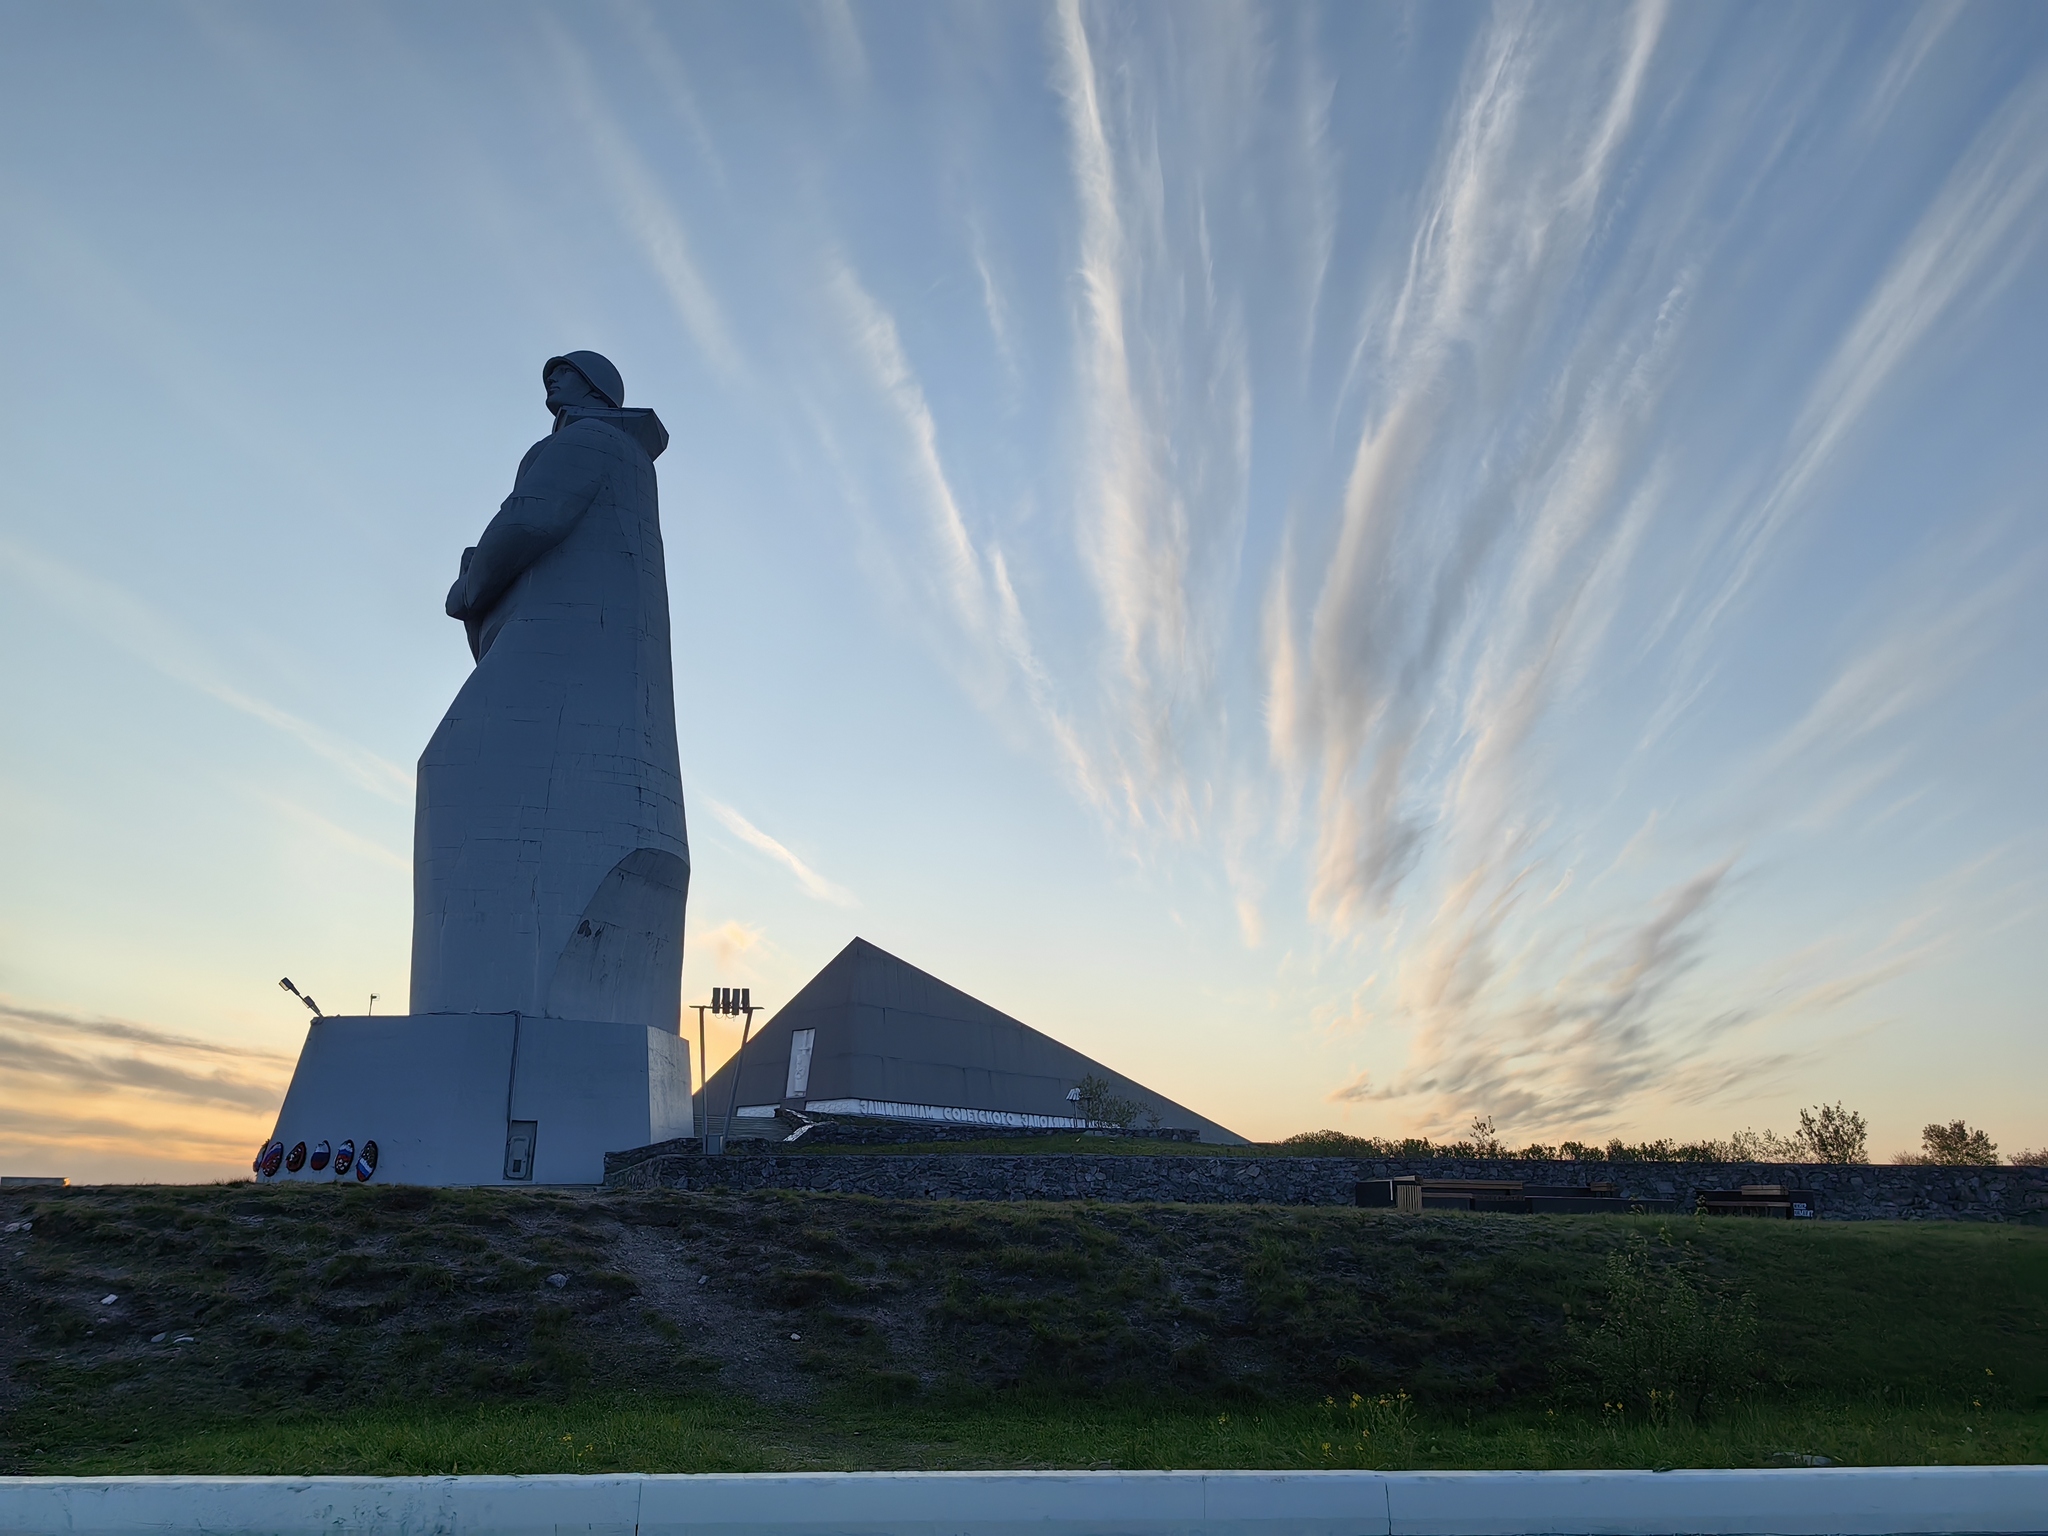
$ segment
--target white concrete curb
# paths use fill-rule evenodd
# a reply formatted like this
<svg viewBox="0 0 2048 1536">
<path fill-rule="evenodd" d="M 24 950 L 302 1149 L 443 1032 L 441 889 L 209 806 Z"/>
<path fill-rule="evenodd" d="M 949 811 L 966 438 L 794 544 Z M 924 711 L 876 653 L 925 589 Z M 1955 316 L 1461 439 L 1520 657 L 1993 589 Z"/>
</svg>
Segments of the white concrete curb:
<svg viewBox="0 0 2048 1536">
<path fill-rule="evenodd" d="M 557 1536 L 564 1532 L 691 1536 L 1935 1536 L 2048 1536 L 2048 1466 L 1782 1470 L 1778 1471 L 1369 1473 L 1364 1472 L 914 1473 L 376 1478 L 0 1478 L 0 1532 L 106 1536 L 177 1532 L 235 1533 L 239 1536 Z"/>
</svg>

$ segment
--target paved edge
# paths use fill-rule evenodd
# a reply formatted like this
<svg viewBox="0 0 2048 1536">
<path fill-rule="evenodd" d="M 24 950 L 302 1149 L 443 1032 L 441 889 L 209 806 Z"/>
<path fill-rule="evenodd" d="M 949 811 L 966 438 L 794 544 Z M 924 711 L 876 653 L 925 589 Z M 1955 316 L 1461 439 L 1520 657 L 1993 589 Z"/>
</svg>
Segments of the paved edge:
<svg viewBox="0 0 2048 1536">
<path fill-rule="evenodd" d="M 1936 1536 L 2048 1536 L 2048 1466 L 1674 1472 L 920 1472 L 393 1478 L 0 1478 L 0 1532 L 117 1536 L 174 1531 L 371 1536 L 517 1536 L 568 1531 L 681 1536 L 1196 1536 Z"/>
</svg>

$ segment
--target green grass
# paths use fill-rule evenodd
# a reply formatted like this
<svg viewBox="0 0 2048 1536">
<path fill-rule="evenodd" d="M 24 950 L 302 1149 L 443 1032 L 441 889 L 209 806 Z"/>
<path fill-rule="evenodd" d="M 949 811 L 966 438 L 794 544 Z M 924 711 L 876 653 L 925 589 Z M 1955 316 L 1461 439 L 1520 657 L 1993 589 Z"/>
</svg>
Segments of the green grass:
<svg viewBox="0 0 2048 1536">
<path fill-rule="evenodd" d="M 323 1417 L 302 1414 L 211 1425 L 130 1426 L 117 1445 L 32 1447 L 21 1470 L 39 1474 L 340 1475 L 1050 1468 L 1359 1468 L 1392 1469 L 1766 1467 L 1817 1456 L 1845 1465 L 2037 1463 L 2048 1459 L 2048 1413 L 1906 1405 L 1873 1399 L 1822 1404 L 1748 1403 L 1703 1424 L 1629 1422 L 1617 1416 L 1545 1412 L 1454 1417 L 1392 1412 L 1377 1404 L 1245 1405 L 1022 1398 L 877 1406 L 841 1401 L 787 1409 L 732 1398 L 611 1396 L 554 1404 L 366 1408 Z"/>
<path fill-rule="evenodd" d="M 1899 1392 L 1938 1390 L 1964 1402 L 1988 1384 L 2014 1405 L 2048 1408 L 2048 1232 L 2033 1228 L 1963 1223 L 1774 1223 L 1720 1220 L 1673 1224 L 1740 1278 L 1764 1311 L 1764 1345 L 1777 1377 L 1793 1390 L 1822 1392 L 1852 1384 Z"/>
<path fill-rule="evenodd" d="M 0 1216 L 33 1215 L 34 1234 L 0 1238 L 0 1472 L 544 1470 L 895 1466 L 1764 1465 L 1783 1452 L 1852 1461 L 2048 1460 L 2048 1230 L 2004 1226 L 1395 1213 L 1328 1207 L 886 1201 L 839 1195 L 266 1188 L 214 1187 L 7 1193 Z M 1632 1239 L 1718 1296 L 1752 1300 L 1758 1355 L 1700 1422 L 1640 1423 L 1573 1391 L 1573 1326 L 1602 1313 L 1607 1257 Z"/>
</svg>

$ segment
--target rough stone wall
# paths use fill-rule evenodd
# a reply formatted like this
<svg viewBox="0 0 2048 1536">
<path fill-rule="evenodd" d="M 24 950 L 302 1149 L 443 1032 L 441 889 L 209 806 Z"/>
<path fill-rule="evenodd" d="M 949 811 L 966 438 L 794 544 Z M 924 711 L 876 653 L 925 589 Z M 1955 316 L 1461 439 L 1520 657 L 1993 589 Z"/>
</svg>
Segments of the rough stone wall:
<svg viewBox="0 0 2048 1536">
<path fill-rule="evenodd" d="M 1529 1184 L 1574 1185 L 1606 1181 L 1631 1198 L 1675 1200 L 1680 1211 L 1691 1211 L 1698 1191 L 1775 1183 L 1818 1192 L 1821 1219 L 2048 1221 L 2048 1168 L 1737 1164 L 1480 1161 L 1090 1154 L 810 1154 L 762 1150 L 717 1157 L 651 1148 L 607 1160 L 610 1187 L 741 1190 L 778 1189 L 861 1194 L 894 1199 L 1131 1201 L 1201 1203 L 1353 1204 L 1358 1181 L 1415 1175 L 1428 1178 L 1517 1180 Z"/>
</svg>

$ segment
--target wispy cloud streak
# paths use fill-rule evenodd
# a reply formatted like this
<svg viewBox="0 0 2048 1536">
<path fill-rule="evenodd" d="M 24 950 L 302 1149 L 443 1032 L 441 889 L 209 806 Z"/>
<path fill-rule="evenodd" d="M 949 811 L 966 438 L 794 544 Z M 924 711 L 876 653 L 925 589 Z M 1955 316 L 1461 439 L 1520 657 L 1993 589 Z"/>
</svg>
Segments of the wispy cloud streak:
<svg viewBox="0 0 2048 1536">
<path fill-rule="evenodd" d="M 120 1020 L 88 1017 L 0 1000 L 0 1072 L 35 1081 L 41 1094 L 74 1095 L 130 1090 L 172 1100 L 260 1111 L 277 1106 L 292 1059 L 277 1053 L 226 1046 Z"/>
<path fill-rule="evenodd" d="M 79 571 L 66 563 L 20 543 L 0 537 L 0 561 L 98 635 L 167 678 L 286 735 L 329 764 L 362 789 L 397 805 L 413 804 L 413 773 L 364 747 L 253 694 L 225 676 L 203 648 L 170 619 L 119 586 Z"/>
<path fill-rule="evenodd" d="M 2040 73 L 2014 91 L 1948 176 L 1818 374 L 1789 432 L 1782 468 L 1733 529 L 1731 568 L 1693 626 L 1690 649 L 1698 655 L 1708 635 L 1758 570 L 1772 542 L 1923 342 L 1963 304 L 1984 304 L 2038 252 L 2048 181 L 2048 73 Z"/>
<path fill-rule="evenodd" d="M 735 382 L 745 375 L 744 361 L 722 309 L 701 269 L 682 216 L 665 185 L 605 101 L 585 51 L 562 30 L 550 24 L 547 28 L 560 68 L 566 102 L 589 141 L 593 159 L 622 222 L 654 272 L 682 324 L 714 371 L 726 382 Z"/>
<path fill-rule="evenodd" d="M 1681 1097 L 1726 1087 L 1732 1051 L 1766 1070 L 1744 1032 L 1775 1005 L 1737 991 L 1714 1002 L 1687 982 L 1709 958 L 1760 809 L 1735 824 L 1639 918 L 1642 873 L 1574 890 L 1575 863 L 1599 840 L 1600 803 L 1550 778 L 1568 722 L 1602 713 L 1614 677 L 1665 674 L 1637 742 L 1649 743 L 1697 700 L 1708 635 L 1778 532 L 1917 348 L 1967 301 L 2016 273 L 2044 204 L 2040 85 L 2023 81 L 1945 180 L 1807 387 L 1778 469 L 1709 557 L 1671 566 L 1702 508 L 1683 410 L 1711 335 L 1696 317 L 1720 296 L 1731 236 L 1718 190 L 1787 164 L 1784 136 L 1753 148 L 1738 117 L 1705 117 L 1673 139 L 1699 78 L 1694 53 L 1663 47 L 1675 13 L 1651 2 L 1591 31 L 1564 13 L 1501 8 L 1476 29 L 1395 269 L 1344 275 L 1336 253 L 1340 203 L 1326 149 L 1333 104 L 1310 65 L 1271 65 L 1272 40 L 1239 37 L 1242 76 L 1216 70 L 1194 25 L 1163 48 L 1121 14 L 1068 1 L 1053 13 L 1052 48 L 1076 205 L 1076 397 L 1086 445 L 1076 486 L 1080 560 L 1101 606 L 1105 770 L 1131 823 L 1217 844 L 1247 943 L 1264 939 L 1264 906 L 1305 800 L 1305 905 L 1334 948 L 1378 943 L 1366 1015 L 1404 1033 L 1409 1065 L 1351 1097 L 1434 1117 L 1481 1097 L 1503 1123 L 1597 1118 L 1655 1087 Z M 1232 125 L 1281 77 L 1300 93 L 1282 120 L 1310 338 L 1338 280 L 1365 317 L 1333 396 L 1336 421 L 1355 420 L 1335 506 L 1290 505 L 1270 564 L 1241 570 L 1255 438 L 1236 287 L 1257 279 L 1212 238 L 1206 200 L 1236 171 L 1231 131 L 1175 135 L 1170 102 L 1181 92 Z M 1243 628 L 1255 629 L 1263 664 L 1264 785 L 1215 725 L 1217 662 Z M 1804 983 L 1801 996 L 1837 1008 L 1922 961 L 1889 959 Z M 1896 99 L 1943 31 L 1932 23 L 1900 41 L 1883 94 Z M 1656 582 L 1688 615 L 1681 642 L 1657 652 Z M 1835 693 L 1920 672 L 1876 654 Z M 1824 732 L 1849 700 L 1818 697 L 1806 732 Z M 1934 697 L 1894 685 L 1885 707 L 1910 713 Z M 1170 89 L 1151 86 L 1163 51 L 1178 72 Z"/>
<path fill-rule="evenodd" d="M 1554 420 L 1534 423 L 1534 452 L 1481 436 L 1494 397 L 1532 385 L 1572 276 L 1595 235 L 1602 191 L 1639 95 L 1661 17 L 1647 7 L 1610 47 L 1583 57 L 1573 87 L 1538 89 L 1546 70 L 1570 71 L 1527 15 L 1503 16 L 1478 46 L 1370 373 L 1375 401 L 1356 446 L 1334 543 L 1298 654 L 1281 586 L 1268 617 L 1276 756 L 1283 768 L 1316 766 L 1320 815 L 1312 905 L 1336 925 L 1384 908 L 1419 856 L 1432 817 L 1409 797 L 1436 692 L 1459 685 L 1450 665 L 1486 565 L 1509 530 L 1514 505 L 1564 457 L 1577 456 L 1582 477 L 1612 472 L 1589 437 L 1612 429 L 1559 389 L 1550 391 Z M 1465 719 L 1475 752 L 1499 761 L 1530 729 L 1560 634 L 1493 635 L 1495 649 Z M 1567 506 L 1555 503 L 1553 537 L 1530 539 L 1523 548 L 1553 560 L 1605 519 L 1593 484 Z M 1520 608 L 1539 600 L 1542 572 L 1524 569 Z M 1475 372 L 1483 395 L 1450 383 Z M 1460 462 L 1481 467 L 1476 481 L 1457 472 Z"/>
<path fill-rule="evenodd" d="M 849 908 L 858 905 L 857 899 L 847 890 L 826 879 L 783 844 L 756 826 L 737 810 L 714 800 L 709 802 L 709 808 L 716 819 L 742 841 L 788 869 L 806 893 L 818 900 Z"/>
<path fill-rule="evenodd" d="M 1104 800 L 1100 774 L 1077 730 L 1054 701 L 1054 684 L 1038 653 L 1000 546 L 975 540 L 939 450 L 938 430 L 927 396 L 906 352 L 895 319 L 869 291 L 843 256 L 833 255 L 825 285 L 867 381 L 885 405 L 901 448 L 900 469 L 925 517 L 927 554 L 919 566 L 935 575 L 939 598 L 952 617 L 951 648 L 963 641 L 979 702 L 989 709 L 1001 708 L 1014 686 L 1021 686 L 1039 724 L 1051 737 L 1072 783 L 1094 804 Z"/>
<path fill-rule="evenodd" d="M 1079 220 L 1076 366 L 1085 449 L 1076 485 L 1078 547 L 1106 628 L 1110 747 L 1123 806 L 1132 823 L 1192 835 L 1206 790 L 1190 776 L 1196 758 L 1214 749 L 1217 723 L 1210 707 L 1239 572 L 1247 516 L 1253 403 L 1241 305 L 1217 280 L 1217 246 L 1210 213 L 1211 186 L 1242 170 L 1246 145 L 1230 126 L 1246 121 L 1261 86 L 1265 39 L 1239 12 L 1186 13 L 1185 82 L 1158 82 L 1144 59 L 1125 56 L 1103 65 L 1078 0 L 1063 0 L 1052 19 L 1055 78 L 1065 110 L 1070 172 Z M 1200 106 L 1184 123 L 1168 118 L 1193 102 L 1167 103 L 1184 88 Z M 1160 151 L 1167 132 L 1189 146 L 1185 163 Z"/>
</svg>

